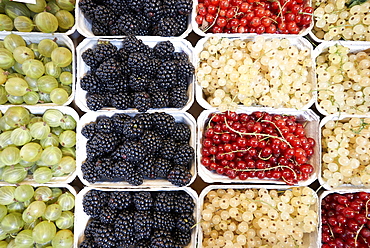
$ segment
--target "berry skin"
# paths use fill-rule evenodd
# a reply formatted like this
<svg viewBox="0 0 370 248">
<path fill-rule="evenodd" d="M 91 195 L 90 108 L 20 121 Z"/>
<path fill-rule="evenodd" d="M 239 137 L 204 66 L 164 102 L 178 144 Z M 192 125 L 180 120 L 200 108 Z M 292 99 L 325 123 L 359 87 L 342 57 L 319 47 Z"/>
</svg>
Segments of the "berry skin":
<svg viewBox="0 0 370 248">
<path fill-rule="evenodd" d="M 90 139 L 94 136 L 97 131 L 96 130 L 96 123 L 94 122 L 87 124 L 82 128 L 81 132 L 82 134 L 85 138 Z"/>
<path fill-rule="evenodd" d="M 175 196 L 173 193 L 167 192 L 159 192 L 155 198 L 154 205 L 154 210 L 160 212 L 164 212 L 169 213 L 173 211 L 175 204 L 176 206 L 175 200 Z"/>
<path fill-rule="evenodd" d="M 173 88 L 170 92 L 169 95 L 170 101 L 169 99 L 170 105 L 171 106 L 177 108 L 181 108 L 185 106 L 187 103 L 189 99 L 188 95 L 187 94 L 187 89 L 182 87 L 175 87 L 177 88 Z"/>
<path fill-rule="evenodd" d="M 118 50 L 117 47 L 108 41 L 99 41 L 97 45 L 94 49 L 94 56 L 97 62 L 100 64 L 107 60 L 112 58 L 116 58 Z"/>
<path fill-rule="evenodd" d="M 162 158 L 157 158 L 157 159 L 154 163 L 155 170 L 156 174 L 158 177 L 162 177 L 166 178 L 169 173 L 173 167 L 173 166 L 170 161 Z"/>
<path fill-rule="evenodd" d="M 189 164 L 190 164 L 194 157 L 194 148 L 187 144 L 183 144 L 185 145 L 180 145 L 177 150 L 177 153 L 174 155 L 173 160 L 175 164 L 175 165 L 182 166 L 188 168 L 189 168 Z"/>
<path fill-rule="evenodd" d="M 184 192 L 179 192 L 175 195 L 174 200 L 175 205 L 174 203 L 173 211 L 177 213 L 193 213 L 194 211 L 195 204 L 194 201 L 190 195 Z"/>
<path fill-rule="evenodd" d="M 160 212 L 154 212 L 153 215 L 153 228 L 158 229 L 169 231 L 173 229 L 175 226 L 175 222 L 171 214 L 170 213 Z"/>
<path fill-rule="evenodd" d="M 149 94 L 145 92 L 138 92 L 134 94 L 134 98 L 133 105 L 139 112 L 145 112 L 152 107 L 152 102 L 151 98 Z"/>
<path fill-rule="evenodd" d="M 96 93 L 103 93 L 105 87 L 104 83 L 99 80 L 95 75 L 95 73 L 88 71 L 80 80 L 80 84 L 81 88 L 89 93 L 93 94 Z"/>
<path fill-rule="evenodd" d="M 169 173 L 167 177 L 168 180 L 173 184 L 181 187 L 187 185 L 191 180 L 192 176 L 190 172 L 185 168 L 180 166 L 175 166 Z"/>
<path fill-rule="evenodd" d="M 156 44 L 153 49 L 154 53 L 157 58 L 165 58 L 169 57 L 174 53 L 175 49 L 175 48 L 171 42 L 169 41 L 161 41 Z"/>
<path fill-rule="evenodd" d="M 101 191 L 95 190 L 90 190 L 84 195 L 83 200 L 83 209 L 86 214 L 92 216 L 90 217 L 95 218 L 99 217 L 103 209 L 108 203 L 109 198 L 109 194 Z"/>
<path fill-rule="evenodd" d="M 114 209 L 121 210 L 129 208 L 132 204 L 132 196 L 129 192 L 117 191 L 115 192 L 111 192 L 110 197 L 108 204 L 109 208 Z"/>
<path fill-rule="evenodd" d="M 136 209 L 140 211 L 150 210 L 152 208 L 153 204 L 153 200 L 152 196 L 150 192 L 138 192 L 133 194 L 133 202 Z"/>
<path fill-rule="evenodd" d="M 195 222 L 194 218 L 192 214 L 184 213 L 179 215 L 176 223 L 176 227 L 180 230 L 184 232 L 190 230 L 195 223 Z"/>
<path fill-rule="evenodd" d="M 86 99 L 87 105 L 87 106 L 90 110 L 95 111 L 99 110 L 103 108 L 105 104 L 105 100 L 104 96 L 97 94 L 89 94 Z"/>
<path fill-rule="evenodd" d="M 88 66 L 96 69 L 99 65 L 100 64 L 96 58 L 95 56 L 95 52 L 92 48 L 88 48 L 82 53 L 81 57 L 83 61 L 84 61 L 87 66 L 88 64 Z"/>
</svg>

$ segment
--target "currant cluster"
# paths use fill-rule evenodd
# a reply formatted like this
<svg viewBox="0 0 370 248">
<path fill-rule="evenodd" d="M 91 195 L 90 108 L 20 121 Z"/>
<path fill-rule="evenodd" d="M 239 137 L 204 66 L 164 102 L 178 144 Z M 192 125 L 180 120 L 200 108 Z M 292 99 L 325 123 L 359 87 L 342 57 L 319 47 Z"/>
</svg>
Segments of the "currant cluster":
<svg viewBox="0 0 370 248">
<path fill-rule="evenodd" d="M 307 162 L 314 153 L 315 140 L 306 136 L 306 132 L 303 125 L 297 121 L 295 116 L 288 116 L 256 111 L 251 114 L 231 112 L 219 113 L 215 113 L 211 114 L 208 124 L 204 131 L 203 135 L 201 153 L 202 154 L 201 163 L 208 169 L 222 175 L 225 175 L 232 179 L 239 177 L 242 181 L 249 178 L 270 179 L 281 180 L 290 185 L 295 184 L 299 181 L 307 180 L 314 170 L 313 166 Z"/>
<path fill-rule="evenodd" d="M 300 0 L 213 0 L 200 0 L 196 10 L 197 12 L 196 21 L 202 31 L 214 33 L 255 33 L 260 34 L 264 33 L 277 34 L 299 34 L 301 30 L 307 28 L 312 22 L 313 7 L 307 6 L 308 1 Z"/>
<path fill-rule="evenodd" d="M 370 222 L 368 209 L 370 204 L 370 193 L 364 192 L 359 192 L 355 193 L 347 193 L 343 194 L 333 193 L 328 195 L 322 200 L 321 207 L 322 233 L 322 248 L 337 247 L 346 247 L 368 248 L 370 245 Z"/>
</svg>

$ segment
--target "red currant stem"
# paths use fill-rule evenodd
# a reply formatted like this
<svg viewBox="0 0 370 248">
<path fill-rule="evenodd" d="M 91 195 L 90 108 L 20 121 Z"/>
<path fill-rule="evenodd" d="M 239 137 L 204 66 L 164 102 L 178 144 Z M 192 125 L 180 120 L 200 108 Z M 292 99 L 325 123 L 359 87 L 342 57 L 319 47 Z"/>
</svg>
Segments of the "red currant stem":
<svg viewBox="0 0 370 248">
<path fill-rule="evenodd" d="M 267 16 L 263 16 L 262 18 L 261 16 L 261 19 L 266 18 L 270 19 L 272 22 L 277 23 L 279 23 L 277 21 L 272 18 L 271 18 Z"/>
<path fill-rule="evenodd" d="M 220 154 L 223 155 L 230 154 L 238 152 L 246 152 L 252 148 L 252 147 L 247 148 L 249 149 L 243 150 L 237 150 L 224 153 Z"/>
<path fill-rule="evenodd" d="M 275 123 L 267 120 L 263 120 L 260 122 L 267 122 L 273 124 L 278 131 L 282 138 L 283 137 L 284 137 L 280 129 L 279 130 L 279 126 L 278 128 Z M 286 142 L 284 143 L 287 143 L 290 148 L 292 148 L 291 144 L 285 139 L 281 138 Z"/>
<path fill-rule="evenodd" d="M 334 234 L 332 230 L 332 228 L 328 222 L 327 226 L 328 225 L 330 233 L 333 239 L 334 238 L 335 238 Z"/>
<path fill-rule="evenodd" d="M 361 230 L 364 226 L 364 224 L 362 224 L 362 225 L 357 232 L 355 238 L 355 247 L 357 247 L 357 242 L 359 234 Z"/>
<path fill-rule="evenodd" d="M 296 180 L 296 172 L 291 168 L 287 166 L 279 165 L 277 166 L 266 168 L 261 169 L 255 168 L 241 169 L 237 169 L 231 168 L 226 166 L 225 168 L 227 168 L 237 171 L 247 171 L 245 172 L 254 171 L 264 171 L 276 169 L 287 168 L 291 170 L 294 174 Z"/>
<path fill-rule="evenodd" d="M 207 129 L 211 128 L 210 124 L 215 115 L 213 115 L 209 120 L 208 122 Z"/>
<path fill-rule="evenodd" d="M 366 217 L 369 221 L 370 219 L 368 216 L 369 213 L 368 208 L 368 204 L 370 203 L 370 199 L 366 201 L 368 202 L 365 203 L 366 214 Z"/>
<path fill-rule="evenodd" d="M 210 25 L 202 30 L 204 32 L 206 32 L 215 25 L 216 22 L 220 11 L 220 8 L 219 8 L 217 13 L 214 19 L 214 20 L 211 25 Z"/>
<path fill-rule="evenodd" d="M 215 134 L 221 135 L 227 133 L 231 133 L 229 132 L 221 132 L 223 133 L 219 132 L 215 132 Z"/>
<path fill-rule="evenodd" d="M 286 180 L 284 176 L 281 177 L 283 181 L 287 184 L 292 184 Z"/>
<path fill-rule="evenodd" d="M 319 16 L 316 16 L 312 13 L 302 12 L 298 12 L 298 14 L 301 14 L 310 15 L 314 17 L 318 17 L 319 19 Z"/>
<path fill-rule="evenodd" d="M 261 157 L 261 154 L 262 150 L 260 150 L 258 156 L 258 158 L 265 161 L 270 159 L 272 156 L 272 154 L 271 154 L 266 158 Z"/>
</svg>

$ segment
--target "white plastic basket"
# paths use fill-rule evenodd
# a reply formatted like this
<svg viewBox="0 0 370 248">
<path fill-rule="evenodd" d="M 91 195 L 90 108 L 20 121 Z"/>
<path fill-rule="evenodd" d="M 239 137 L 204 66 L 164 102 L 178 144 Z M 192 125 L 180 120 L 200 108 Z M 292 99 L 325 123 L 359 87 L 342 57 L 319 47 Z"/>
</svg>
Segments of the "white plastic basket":
<svg viewBox="0 0 370 248">
<path fill-rule="evenodd" d="M 324 53 L 328 52 L 329 47 L 333 46 L 334 45 L 341 45 L 345 47 L 349 48 L 349 53 L 356 53 L 370 49 L 370 43 L 368 42 L 360 42 L 340 41 L 323 41 L 323 43 L 319 44 L 314 50 L 312 55 L 316 65 L 316 60 L 318 56 Z M 316 109 L 323 115 L 327 116 L 330 115 L 329 113 L 320 106 L 318 96 L 315 102 L 315 105 Z"/>
<path fill-rule="evenodd" d="M 76 103 L 81 110 L 85 112 L 91 111 L 87 106 L 86 100 L 86 96 L 87 92 L 81 88 L 80 79 L 89 71 L 90 67 L 85 64 L 81 57 L 82 53 L 89 48 L 93 48 L 99 40 L 105 40 L 109 41 L 118 48 L 122 48 L 122 39 L 102 39 L 95 37 L 91 38 L 87 38 L 78 45 L 76 49 L 77 61 L 77 67 L 79 68 L 77 71 L 77 92 Z M 139 36 L 136 38 L 143 40 L 144 44 L 153 47 L 160 41 L 170 41 L 174 46 L 176 52 L 182 52 L 186 53 L 189 57 L 189 61 L 192 62 L 194 58 L 193 57 L 193 48 L 190 42 L 186 40 L 181 38 L 169 37 L 153 37 Z M 194 86 L 195 76 L 192 76 L 189 80 L 189 84 L 187 94 L 189 98 L 185 106 L 181 108 L 165 108 L 166 111 L 186 111 L 190 108 L 194 101 Z M 105 107 L 98 111 L 109 111 L 113 110 L 115 111 L 118 109 L 111 107 Z M 154 112 L 160 109 L 149 109 L 148 112 Z M 123 111 L 128 111 L 137 110 L 131 108 Z"/>
<path fill-rule="evenodd" d="M 83 198 L 89 191 L 94 190 L 98 190 L 108 192 L 120 191 L 133 192 L 138 192 L 142 191 L 149 192 L 168 192 L 183 191 L 191 196 L 195 204 L 197 204 L 198 196 L 196 192 L 192 189 L 187 187 L 175 189 L 166 188 L 166 189 L 159 187 L 151 187 L 143 189 L 130 189 L 104 188 L 86 187 L 80 191 L 77 195 L 76 200 L 76 223 L 78 223 L 75 229 L 75 242 L 74 247 L 78 247 L 79 244 L 82 243 L 85 237 L 84 235 L 84 231 L 88 223 L 90 218 L 83 210 Z M 192 236 L 190 244 L 185 248 L 196 248 L 197 246 L 196 237 L 198 230 L 199 225 L 195 225 L 194 229 L 196 229 L 192 231 Z M 198 209 L 195 205 L 194 212 L 194 219 L 196 219 L 198 215 Z"/>
<path fill-rule="evenodd" d="M 281 191 L 285 191 L 290 189 L 290 186 L 286 186 L 276 185 L 277 186 L 269 185 L 209 185 L 201 191 L 197 205 L 198 207 L 198 218 L 197 220 L 199 224 L 202 219 L 201 214 L 203 207 L 205 198 L 208 193 L 213 190 L 222 189 L 226 190 L 229 189 L 240 190 L 255 189 L 261 189 L 273 190 L 273 189 Z M 308 235 L 308 239 L 304 239 L 305 244 L 304 248 L 317 248 L 321 247 L 318 242 L 318 232 L 316 231 Z M 198 233 L 197 237 L 199 246 L 202 247 L 203 237 L 203 233 L 201 225 L 198 229 Z M 312 190 L 313 194 L 316 199 L 316 203 L 314 207 L 319 217 L 320 214 L 317 194 Z"/>
<path fill-rule="evenodd" d="M 321 167 L 318 178 L 320 185 L 321 185 L 327 190 L 364 190 L 369 189 L 364 186 L 364 185 L 360 186 L 356 186 L 351 184 L 345 184 L 338 186 L 340 187 L 333 188 L 327 184 L 326 180 L 323 177 L 323 166 L 322 166 Z M 331 120 L 335 121 L 344 122 L 348 122 L 350 118 L 369 118 L 369 116 L 359 115 L 354 115 L 343 114 L 339 115 L 330 115 L 323 118 L 320 123 L 320 136 L 321 138 L 322 131 L 327 122 L 331 121 Z M 322 160 L 322 157 L 320 157 L 320 160 Z M 323 162 L 319 163 L 322 165 Z M 324 154 L 321 151 L 322 155 Z"/>
<path fill-rule="evenodd" d="M 300 181 L 296 186 L 307 186 L 314 182 L 317 178 L 320 170 L 321 146 L 319 130 L 319 117 L 311 110 L 304 111 L 292 110 L 274 110 L 261 108 L 257 111 L 263 111 L 272 114 L 291 115 L 296 116 L 298 122 L 306 122 L 305 128 L 307 137 L 313 138 L 316 142 L 313 155 L 308 162 L 310 164 L 314 167 L 314 173 L 305 181 Z M 265 184 L 275 184 L 284 185 L 284 181 L 279 181 L 266 178 L 267 179 L 250 178 L 246 180 L 240 180 L 239 178 L 231 179 L 224 175 L 217 174 L 216 172 L 210 171 L 201 163 L 202 155 L 201 150 L 202 146 L 203 134 L 211 113 L 221 113 L 213 110 L 204 110 L 199 116 L 197 120 L 197 152 L 198 174 L 206 183 L 242 183 Z M 241 110 L 236 113 L 245 113 L 250 114 L 257 110 Z"/>
<path fill-rule="evenodd" d="M 124 36 L 95 36 L 92 31 L 92 25 L 91 20 L 88 20 L 84 15 L 78 5 L 79 0 L 77 1 L 76 2 L 76 25 L 77 31 L 81 34 L 86 37 L 90 37 L 109 38 L 113 39 L 117 38 L 121 38 Z M 189 35 L 192 30 L 191 20 L 193 19 L 191 15 L 192 15 L 191 13 L 188 17 L 188 25 L 186 31 L 178 37 L 181 38 L 185 38 Z M 152 38 L 156 36 L 147 36 L 148 37 Z"/>
<path fill-rule="evenodd" d="M 199 28 L 199 26 L 195 20 L 197 13 L 198 0 L 193 0 L 193 6 L 191 23 L 193 28 L 193 31 L 200 36 L 204 37 L 205 36 L 209 36 L 218 35 L 213 33 L 206 33 Z M 311 24 L 306 28 L 302 29 L 299 33 L 300 34 L 268 34 L 266 33 L 262 35 L 270 35 L 276 38 L 287 37 L 302 37 L 308 34 L 312 29 L 314 25 L 313 20 L 312 18 Z M 257 36 L 259 34 L 253 33 L 229 33 L 231 34 L 224 33 L 220 33 L 219 35 L 223 35 L 221 36 L 224 37 L 238 37 L 242 36 L 247 35 L 251 37 Z M 309 0 L 305 2 L 307 2 L 307 6 L 311 6 L 312 4 L 312 0 Z"/>
<path fill-rule="evenodd" d="M 68 105 L 73 101 L 75 93 L 75 74 L 76 70 L 75 63 L 75 50 L 73 41 L 66 35 L 64 34 L 59 34 L 33 33 L 11 32 L 0 32 L 0 40 L 3 40 L 8 34 L 12 33 L 20 35 L 24 39 L 27 44 L 34 43 L 38 43 L 42 40 L 45 39 L 49 39 L 54 40 L 55 38 L 55 42 L 60 46 L 63 46 L 68 48 L 71 51 L 72 55 L 72 76 L 73 74 L 71 88 L 72 86 L 72 92 L 70 96 L 68 98 L 67 102 L 63 104 L 63 106 L 67 106 Z M 57 104 L 53 103 L 46 103 L 42 104 L 35 104 L 38 106 L 58 106 Z M 25 104 L 22 106 L 31 106 Z"/>
<path fill-rule="evenodd" d="M 350 193 L 365 192 L 370 193 L 370 190 L 349 189 L 346 190 L 342 189 L 337 189 L 334 191 L 323 191 L 319 197 L 319 224 L 320 222 L 318 233 L 318 247 L 322 247 L 322 224 L 321 226 L 322 220 L 321 213 L 322 209 L 321 205 L 324 198 L 330 194 L 343 194 Z"/>
<path fill-rule="evenodd" d="M 84 179 L 81 167 L 86 158 L 86 146 L 87 140 L 81 133 L 82 128 L 87 124 L 96 121 L 97 117 L 102 116 L 106 116 L 110 117 L 119 112 L 110 111 L 108 112 L 89 112 L 82 116 L 79 123 L 77 127 L 77 144 L 78 142 L 77 152 L 79 155 L 76 161 L 77 164 L 78 176 L 84 185 L 98 187 L 108 187 L 117 188 L 122 187 L 126 188 L 131 187 L 177 187 L 165 179 L 144 179 L 143 184 L 138 186 L 132 186 L 128 183 L 124 181 L 114 181 L 116 182 L 108 181 L 91 183 Z M 196 122 L 193 116 L 187 113 L 177 112 L 167 113 L 174 117 L 176 122 L 180 122 L 185 124 L 189 126 L 191 133 L 189 144 L 195 151 L 196 143 Z M 188 186 L 195 180 L 197 171 L 196 166 L 196 154 L 191 165 L 190 172 L 192 175 L 192 180 L 185 186 Z M 137 112 L 126 113 L 130 116 L 135 116 Z"/>
<path fill-rule="evenodd" d="M 312 58 L 313 48 L 311 43 L 307 40 L 301 37 L 285 37 L 268 35 L 264 35 L 265 40 L 270 40 L 276 38 L 282 39 L 285 38 L 290 40 L 291 44 L 296 46 L 298 49 L 309 48 Z M 316 91 L 313 89 L 316 89 L 315 61 L 316 60 L 312 59 L 312 67 L 309 71 L 309 81 L 312 86 L 312 99 L 300 110 L 307 110 L 313 105 L 316 100 Z M 215 109 L 206 99 L 202 88 L 197 80 L 196 75 L 195 76 L 195 88 L 196 100 L 199 104 L 199 105 L 205 109 Z M 199 67 L 200 61 L 200 54 L 203 50 L 204 45 L 208 40 L 211 36 L 206 36 L 199 40 L 196 45 L 194 49 L 194 60 L 193 64 L 194 64 L 196 71 Z M 256 36 L 252 37 L 244 34 L 237 37 L 229 37 L 222 34 L 221 38 L 228 38 L 232 40 L 238 39 L 243 40 L 249 41 L 253 41 Z M 253 109 L 257 107 L 263 107 L 261 106 L 247 107 L 240 103 L 237 108 L 246 109 Z"/>
<path fill-rule="evenodd" d="M 41 115 L 48 109 L 56 109 L 60 111 L 64 114 L 67 114 L 72 116 L 75 120 L 78 126 L 79 121 L 79 117 L 77 113 L 73 108 L 66 106 L 54 106 L 50 107 L 44 106 L 23 106 L 26 108 L 33 114 Z M 46 185 L 50 187 L 50 185 L 67 183 L 71 183 L 75 178 L 77 174 L 77 167 L 74 172 L 69 175 L 68 175 L 61 177 L 53 177 L 49 182 L 44 185 Z M 17 184 L 34 184 L 36 183 L 33 178 L 27 177 L 25 180 Z M 0 110 L 3 114 L 10 106 L 6 105 L 2 105 L 1 107 L 0 105 Z M 77 151 L 78 144 L 76 141 L 76 168 L 77 166 L 77 162 L 79 159 L 79 155 Z M 0 180 L 0 184 L 8 184 L 5 182 Z M 76 138 L 78 137 L 77 130 L 77 126 L 76 129 Z"/>
<path fill-rule="evenodd" d="M 319 39 L 313 32 L 314 23 L 313 23 L 312 27 L 308 33 L 309 37 L 313 39 L 316 43 L 331 42 L 333 41 L 327 41 L 323 39 Z M 353 44 L 353 43 L 361 45 L 365 45 L 365 46 L 370 42 L 368 41 L 362 41 L 346 40 L 339 40 L 338 42 L 348 43 Z"/>
</svg>

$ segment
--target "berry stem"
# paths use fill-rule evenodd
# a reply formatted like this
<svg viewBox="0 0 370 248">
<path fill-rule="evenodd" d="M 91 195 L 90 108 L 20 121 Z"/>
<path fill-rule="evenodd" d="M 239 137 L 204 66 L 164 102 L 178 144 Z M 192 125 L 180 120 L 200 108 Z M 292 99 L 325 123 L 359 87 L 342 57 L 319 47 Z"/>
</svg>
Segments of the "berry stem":
<svg viewBox="0 0 370 248">
<path fill-rule="evenodd" d="M 359 234 L 361 230 L 364 226 L 364 224 L 362 224 L 362 225 L 357 232 L 355 238 L 355 247 L 357 247 L 357 242 Z"/>
<path fill-rule="evenodd" d="M 246 152 L 252 148 L 252 147 L 247 148 L 249 149 L 243 150 L 237 150 L 224 153 L 220 154 L 223 155 L 230 154 L 240 152 Z"/>
</svg>

